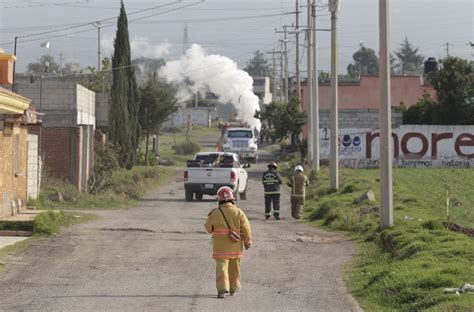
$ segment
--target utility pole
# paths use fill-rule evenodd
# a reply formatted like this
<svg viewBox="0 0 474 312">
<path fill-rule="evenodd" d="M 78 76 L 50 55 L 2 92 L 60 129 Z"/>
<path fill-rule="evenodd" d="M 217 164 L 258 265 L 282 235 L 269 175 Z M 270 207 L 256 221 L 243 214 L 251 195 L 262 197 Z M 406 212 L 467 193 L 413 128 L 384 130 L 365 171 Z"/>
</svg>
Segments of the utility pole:
<svg viewBox="0 0 474 312">
<path fill-rule="evenodd" d="M 451 56 L 449 54 L 449 42 L 446 43 L 446 47 L 447 57 Z"/>
<path fill-rule="evenodd" d="M 338 172 L 338 164 L 339 160 L 338 153 L 338 87 L 337 62 L 338 62 L 337 39 L 337 15 L 339 8 L 339 0 L 329 0 L 329 9 L 331 13 L 331 97 L 330 126 L 330 187 L 333 189 L 338 189 L 339 185 Z"/>
<path fill-rule="evenodd" d="M 314 106 L 312 110 L 313 138 L 312 146 L 313 150 L 313 166 L 316 171 L 320 171 L 320 153 L 319 130 L 319 84 L 317 54 L 317 41 L 316 18 L 316 1 L 314 0 L 313 1 L 311 9 L 312 21 L 312 62 L 312 78 L 313 100 Z"/>
<path fill-rule="evenodd" d="M 288 103 L 288 81 L 289 77 L 288 68 L 288 44 L 287 46 L 288 41 L 287 34 L 288 36 L 287 27 L 289 26 L 283 26 L 284 31 L 279 31 L 275 30 L 276 33 L 283 33 L 284 35 L 284 39 L 279 41 L 282 43 L 282 62 L 284 63 L 280 71 L 282 74 L 282 70 L 284 67 L 285 74 L 284 83 L 283 81 L 284 91 L 283 89 L 285 102 Z M 283 99 L 283 96 L 280 96 L 281 100 Z"/>
<path fill-rule="evenodd" d="M 101 49 L 100 45 L 101 39 L 101 25 L 100 21 L 96 21 L 98 22 L 93 23 L 93 26 L 97 27 L 98 31 L 98 40 L 97 51 L 98 55 L 97 68 L 97 72 L 99 72 L 101 68 Z"/>
<path fill-rule="evenodd" d="M 391 124 L 391 100 L 390 79 L 389 30 L 389 0 L 379 0 L 379 27 L 380 57 L 379 61 L 380 97 L 380 108 L 379 112 L 380 126 L 380 187 L 381 197 L 380 201 L 381 205 L 380 210 L 380 226 L 382 229 L 393 226 L 393 201 L 392 178 L 392 161 L 393 153 L 392 151 L 391 136 L 392 129 Z"/>
<path fill-rule="evenodd" d="M 300 101 L 300 107 L 302 106 L 301 99 L 301 82 L 300 77 L 299 56 L 299 12 L 300 14 L 299 7 L 299 2 L 300 1 L 296 0 L 296 11 L 295 9 L 296 19 L 295 23 L 296 47 L 295 51 L 296 57 L 296 82 L 297 96 Z"/>
<path fill-rule="evenodd" d="M 63 61 L 62 63 L 63 58 L 63 54 L 61 52 L 60 54 L 60 63 L 59 67 L 60 65 L 59 71 L 60 69 L 60 76 L 62 76 L 62 67 L 63 67 L 62 65 Z"/>
<path fill-rule="evenodd" d="M 314 100 L 313 96 L 313 76 L 313 68 L 312 61 L 313 63 L 312 50 L 312 31 L 316 31 L 311 27 L 312 23 L 312 0 L 307 0 L 307 31 L 306 35 L 307 41 L 307 79 L 308 101 L 307 111 L 308 121 L 308 127 L 307 150 L 307 158 L 309 163 L 314 165 L 313 145 L 314 139 L 314 132 L 313 107 Z"/>
<path fill-rule="evenodd" d="M 277 86 L 277 82 L 276 84 L 277 79 L 276 78 L 276 55 L 283 53 L 280 51 L 275 51 L 275 49 L 271 50 L 273 51 L 269 51 L 265 53 L 270 54 L 272 55 L 273 73 L 273 93 L 275 98 L 276 98 Z M 280 97 L 280 101 L 281 103 L 281 99 Z"/>
</svg>

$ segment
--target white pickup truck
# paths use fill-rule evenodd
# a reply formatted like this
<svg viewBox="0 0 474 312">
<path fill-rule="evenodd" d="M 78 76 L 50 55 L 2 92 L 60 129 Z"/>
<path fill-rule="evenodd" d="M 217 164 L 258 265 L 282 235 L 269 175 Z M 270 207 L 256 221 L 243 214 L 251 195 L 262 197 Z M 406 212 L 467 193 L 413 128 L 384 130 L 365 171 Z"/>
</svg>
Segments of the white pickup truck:
<svg viewBox="0 0 474 312">
<path fill-rule="evenodd" d="M 186 201 L 192 201 L 194 197 L 198 200 L 202 200 L 203 195 L 216 195 L 219 188 L 223 186 L 229 186 L 234 192 L 236 199 L 246 200 L 246 194 L 248 177 L 248 173 L 244 168 L 248 167 L 251 165 L 241 163 L 239 156 L 235 153 L 221 152 L 202 152 L 195 155 L 194 160 L 187 160 L 187 167 L 184 172 L 184 179 L 185 197 Z"/>
<path fill-rule="evenodd" d="M 240 157 L 242 159 L 256 163 L 258 159 L 258 151 L 257 138 L 255 138 L 254 131 L 250 128 L 227 128 L 223 135 L 223 150 L 229 152 L 237 153 Z"/>
</svg>

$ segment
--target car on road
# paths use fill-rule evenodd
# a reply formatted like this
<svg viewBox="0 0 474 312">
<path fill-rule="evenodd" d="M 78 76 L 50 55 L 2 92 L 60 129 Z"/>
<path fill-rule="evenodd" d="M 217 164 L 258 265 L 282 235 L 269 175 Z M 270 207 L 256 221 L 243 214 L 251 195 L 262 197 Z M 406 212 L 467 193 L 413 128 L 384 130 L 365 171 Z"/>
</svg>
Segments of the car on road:
<svg viewBox="0 0 474 312">
<path fill-rule="evenodd" d="M 186 168 L 184 172 L 184 179 L 185 197 L 186 201 L 192 201 L 194 197 L 198 200 L 202 200 L 204 195 L 216 195 L 219 188 L 223 186 L 228 186 L 233 190 L 235 198 L 245 200 L 247 188 L 248 174 L 245 168 L 251 166 L 242 162 L 238 154 L 226 152 L 201 152 L 196 154 L 193 160 L 188 160 Z"/>
<path fill-rule="evenodd" d="M 223 135 L 223 152 L 232 152 L 238 154 L 241 159 L 255 163 L 257 162 L 258 158 L 258 147 L 257 143 L 258 141 L 255 136 L 254 131 L 250 128 L 228 128 Z"/>
</svg>

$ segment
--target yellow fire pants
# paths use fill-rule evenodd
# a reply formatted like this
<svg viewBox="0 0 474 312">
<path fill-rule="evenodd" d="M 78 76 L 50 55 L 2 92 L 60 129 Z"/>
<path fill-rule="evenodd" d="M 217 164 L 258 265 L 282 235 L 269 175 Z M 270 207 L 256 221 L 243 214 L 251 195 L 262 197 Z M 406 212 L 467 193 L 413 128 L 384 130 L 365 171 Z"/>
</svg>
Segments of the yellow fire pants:
<svg viewBox="0 0 474 312">
<path fill-rule="evenodd" d="M 216 263 L 216 287 L 219 292 L 234 292 L 240 289 L 240 259 L 215 259 Z"/>
</svg>

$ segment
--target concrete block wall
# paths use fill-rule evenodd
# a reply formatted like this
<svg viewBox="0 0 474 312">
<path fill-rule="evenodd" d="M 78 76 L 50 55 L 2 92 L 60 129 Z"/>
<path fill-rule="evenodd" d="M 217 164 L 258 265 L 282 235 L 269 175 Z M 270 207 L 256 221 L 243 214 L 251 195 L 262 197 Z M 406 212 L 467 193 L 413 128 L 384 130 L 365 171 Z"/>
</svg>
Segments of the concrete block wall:
<svg viewBox="0 0 474 312">
<path fill-rule="evenodd" d="M 377 129 L 379 128 L 379 110 L 375 109 L 339 109 L 339 129 L 348 128 L 354 128 Z M 330 128 L 330 109 L 320 109 L 320 128 Z M 392 109 L 392 127 L 397 128 L 402 124 L 402 120 L 403 114 L 401 110 L 397 109 Z M 305 126 L 303 132 L 303 137 L 307 139 L 308 128 L 309 127 Z"/>
<path fill-rule="evenodd" d="M 374 109 L 340 109 L 339 112 L 339 128 L 379 128 L 379 111 Z M 322 109 L 320 112 L 320 128 L 330 128 L 330 110 L 326 109 Z M 398 110 L 392 110 L 392 127 L 399 127 L 402 123 L 402 112 Z"/>
<path fill-rule="evenodd" d="M 77 125 L 90 125 L 94 127 L 96 122 L 95 113 L 96 100 L 95 96 L 95 92 L 92 91 L 80 85 L 76 85 L 77 107 Z"/>
<path fill-rule="evenodd" d="M 104 130 L 108 129 L 108 120 L 109 102 L 109 98 L 110 94 L 108 93 L 96 93 L 96 107 L 95 111 L 96 123 L 97 128 Z"/>
</svg>

